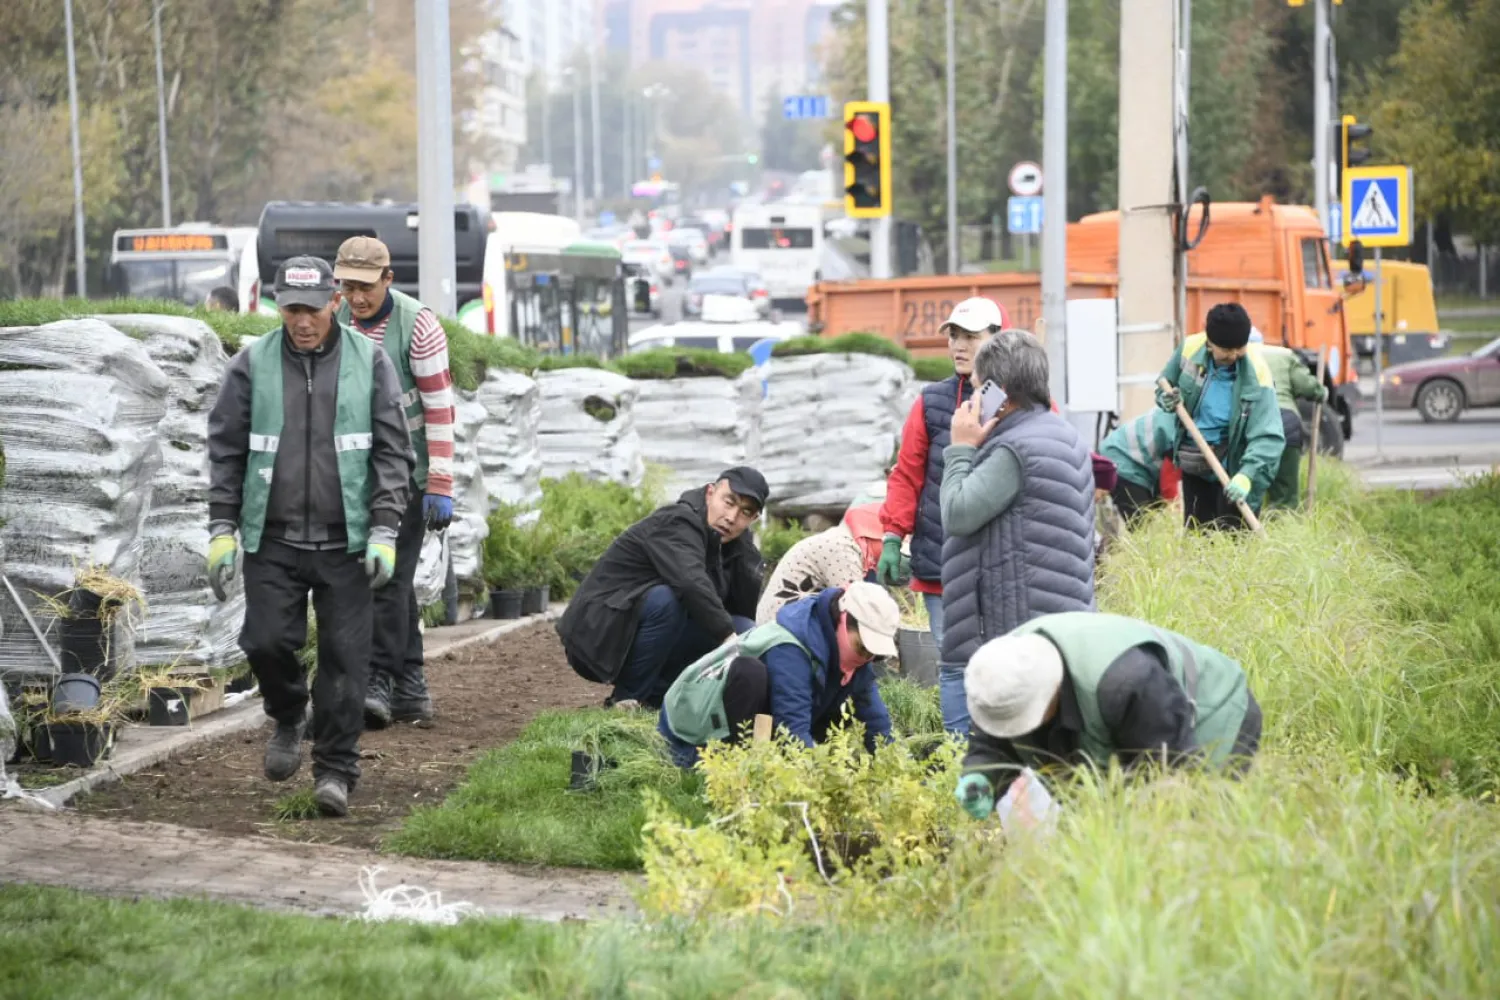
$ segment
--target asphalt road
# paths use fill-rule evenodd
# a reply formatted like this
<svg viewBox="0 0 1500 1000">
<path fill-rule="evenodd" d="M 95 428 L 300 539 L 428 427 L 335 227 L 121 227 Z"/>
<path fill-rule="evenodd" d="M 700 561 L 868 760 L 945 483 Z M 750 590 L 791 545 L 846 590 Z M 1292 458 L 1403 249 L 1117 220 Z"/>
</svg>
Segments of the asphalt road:
<svg viewBox="0 0 1500 1000">
<path fill-rule="evenodd" d="M 1381 446 L 1401 456 L 1422 457 L 1419 451 L 1428 451 L 1434 461 L 1445 455 L 1485 452 L 1500 454 L 1500 407 L 1464 411 L 1457 422 L 1449 423 L 1425 423 L 1415 410 L 1385 410 L 1381 424 Z M 1354 419 L 1355 434 L 1347 443 L 1346 452 L 1351 458 L 1375 453 L 1376 417 L 1373 401 L 1368 401 Z"/>
</svg>

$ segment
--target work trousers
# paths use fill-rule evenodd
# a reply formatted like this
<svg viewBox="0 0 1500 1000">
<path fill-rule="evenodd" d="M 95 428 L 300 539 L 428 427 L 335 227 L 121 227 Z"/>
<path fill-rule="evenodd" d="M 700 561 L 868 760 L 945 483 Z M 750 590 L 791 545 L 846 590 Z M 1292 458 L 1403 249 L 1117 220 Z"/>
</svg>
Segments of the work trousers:
<svg viewBox="0 0 1500 1000">
<path fill-rule="evenodd" d="M 1280 465 L 1267 493 L 1266 507 L 1294 510 L 1300 506 L 1300 469 L 1303 452 L 1301 447 L 1288 446 L 1283 451 Z"/>
<path fill-rule="evenodd" d="M 311 592 L 317 627 L 317 666 L 311 694 L 313 709 L 313 778 L 336 774 L 352 790 L 360 774 L 358 740 L 363 728 L 363 708 L 370 656 L 373 606 L 372 595 L 360 555 L 341 550 L 301 550 L 272 539 L 264 539 L 258 551 L 244 556 L 245 616 L 239 642 L 261 689 L 266 713 L 280 723 L 297 724 L 304 720 L 309 696 L 306 673 L 297 656 L 306 642 L 308 596 Z"/>
<path fill-rule="evenodd" d="M 660 583 L 647 591 L 639 614 L 636 635 L 614 687 L 610 702 L 634 700 L 649 708 L 659 708 L 668 689 L 684 668 L 718 646 L 727 637 L 711 635 L 690 616 L 672 588 Z M 735 630 L 742 633 L 755 626 L 751 619 L 735 616 L 733 622 Z"/>
<path fill-rule="evenodd" d="M 414 585 L 425 533 L 423 510 L 423 492 L 413 484 L 411 501 L 403 516 L 397 536 L 395 573 L 389 583 L 374 594 L 374 618 L 370 675 L 370 692 L 381 696 L 393 708 L 413 707 L 427 697 L 428 691 L 424 671 L 423 638 L 419 624 L 420 616 Z"/>
<path fill-rule="evenodd" d="M 1117 510 L 1128 526 L 1133 526 L 1148 509 L 1159 501 L 1154 490 L 1140 485 L 1120 476 L 1111 492 L 1111 497 Z"/>
<path fill-rule="evenodd" d="M 1207 479 L 1185 473 L 1182 477 L 1182 492 L 1185 515 L 1185 522 L 1188 527 L 1203 527 L 1221 530 L 1245 528 L 1245 524 L 1237 506 L 1224 494 L 1224 489 L 1217 479 Z"/>
</svg>

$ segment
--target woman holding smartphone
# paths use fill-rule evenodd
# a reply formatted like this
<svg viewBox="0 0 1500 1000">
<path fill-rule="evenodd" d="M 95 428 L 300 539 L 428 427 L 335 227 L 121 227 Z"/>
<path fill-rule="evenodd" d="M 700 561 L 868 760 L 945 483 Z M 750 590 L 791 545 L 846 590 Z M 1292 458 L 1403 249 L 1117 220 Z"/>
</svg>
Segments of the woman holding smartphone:
<svg viewBox="0 0 1500 1000">
<path fill-rule="evenodd" d="M 975 379 L 982 388 L 955 412 L 945 456 L 940 498 L 943 529 L 942 579 L 945 625 L 940 664 L 940 691 L 945 730 L 960 734 L 969 732 L 969 720 L 963 677 L 968 660 L 983 642 L 1044 614 L 1094 610 L 1094 471 L 1090 451 L 1073 427 L 1052 409 L 1046 350 L 1029 332 L 1007 329 L 981 347 L 974 361 Z"/>
</svg>

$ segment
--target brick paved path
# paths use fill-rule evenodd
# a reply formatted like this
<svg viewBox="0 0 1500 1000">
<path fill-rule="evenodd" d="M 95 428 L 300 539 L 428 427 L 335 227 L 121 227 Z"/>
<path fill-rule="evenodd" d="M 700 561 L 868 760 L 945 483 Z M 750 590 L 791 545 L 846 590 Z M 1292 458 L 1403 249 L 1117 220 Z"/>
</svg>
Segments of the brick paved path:
<svg viewBox="0 0 1500 1000">
<path fill-rule="evenodd" d="M 365 909 L 358 876 L 365 865 L 383 867 L 376 881 L 380 890 L 404 883 L 442 893 L 443 903 L 465 901 L 479 905 L 488 916 L 520 916 L 550 920 L 634 915 L 626 877 L 609 874 L 403 858 L 341 847 L 287 843 L 263 837 L 234 838 L 163 824 L 102 820 L 66 813 L 45 813 L 12 802 L 0 806 L 0 883 L 33 883 L 115 895 L 199 898 L 320 914 L 353 915 Z"/>
</svg>

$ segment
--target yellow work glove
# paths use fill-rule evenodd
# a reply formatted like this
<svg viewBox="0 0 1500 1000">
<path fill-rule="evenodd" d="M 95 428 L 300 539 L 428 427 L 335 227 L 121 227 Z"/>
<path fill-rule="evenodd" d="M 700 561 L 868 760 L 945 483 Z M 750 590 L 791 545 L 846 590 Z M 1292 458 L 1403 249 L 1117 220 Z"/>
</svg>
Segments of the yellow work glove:
<svg viewBox="0 0 1500 1000">
<path fill-rule="evenodd" d="M 378 590 L 387 585 L 394 575 L 396 560 L 395 545 L 397 534 L 394 529 L 383 527 L 375 527 L 370 530 L 364 561 L 364 567 L 370 582 L 371 590 Z"/>
<path fill-rule="evenodd" d="M 1247 500 L 1252 487 L 1251 480 L 1243 474 L 1236 474 L 1225 489 L 1225 494 L 1231 502 L 1238 504 Z"/>
<path fill-rule="evenodd" d="M 235 577 L 237 558 L 239 547 L 232 528 L 226 532 L 216 534 L 211 538 L 207 560 L 208 576 L 210 585 L 216 599 L 221 602 L 227 599 L 228 587 Z"/>
</svg>

